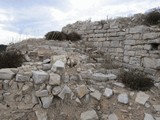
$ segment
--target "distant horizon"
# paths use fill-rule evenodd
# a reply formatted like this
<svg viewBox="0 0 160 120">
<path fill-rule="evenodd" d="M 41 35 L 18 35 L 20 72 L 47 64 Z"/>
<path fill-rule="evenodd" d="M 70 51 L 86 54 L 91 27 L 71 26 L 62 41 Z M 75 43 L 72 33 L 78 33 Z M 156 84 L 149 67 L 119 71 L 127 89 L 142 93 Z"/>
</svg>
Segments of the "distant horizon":
<svg viewBox="0 0 160 120">
<path fill-rule="evenodd" d="M 139 13 L 143 13 L 148 10 L 154 8 L 159 7 L 156 5 L 160 5 L 160 1 L 156 0 L 147 0 L 143 1 L 135 0 L 130 1 L 126 0 L 120 0 L 122 1 L 114 0 L 111 1 L 109 0 L 65 0 L 62 2 L 58 0 L 34 0 L 30 1 L 26 0 L 20 1 L 22 0 L 0 0 L 0 37 L 0 44 L 8 44 L 12 42 L 15 42 L 32 37 L 33 38 L 41 37 L 45 35 L 47 32 L 52 31 L 61 31 L 62 27 L 68 24 L 75 23 L 73 22 L 79 21 L 83 21 L 91 19 L 92 21 L 103 20 L 107 19 L 107 17 L 111 18 L 120 17 L 126 17 L 135 14 Z"/>
</svg>

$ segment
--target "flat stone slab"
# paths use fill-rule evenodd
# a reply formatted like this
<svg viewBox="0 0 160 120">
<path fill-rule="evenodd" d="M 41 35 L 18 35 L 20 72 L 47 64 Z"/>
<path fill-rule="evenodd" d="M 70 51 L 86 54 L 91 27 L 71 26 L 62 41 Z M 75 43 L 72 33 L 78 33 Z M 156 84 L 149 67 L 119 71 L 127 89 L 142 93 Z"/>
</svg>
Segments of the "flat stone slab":
<svg viewBox="0 0 160 120">
<path fill-rule="evenodd" d="M 79 98 L 81 98 L 88 93 L 88 90 L 86 86 L 84 85 L 79 85 L 76 89 L 77 94 Z"/>
<path fill-rule="evenodd" d="M 81 113 L 80 120 L 99 120 L 98 116 L 95 110 L 91 110 L 89 111 L 88 111 Z"/>
<path fill-rule="evenodd" d="M 91 96 L 96 99 L 99 100 L 101 99 L 101 95 L 103 95 L 97 90 L 93 91 L 95 92 L 90 93 Z"/>
<path fill-rule="evenodd" d="M 49 84 L 52 85 L 60 85 L 60 79 L 61 79 L 59 74 L 51 73 L 50 75 Z"/>
<path fill-rule="evenodd" d="M 92 75 L 92 79 L 97 81 L 101 81 L 114 80 L 118 77 L 117 76 L 113 74 L 105 74 L 99 73 L 95 73 L 93 74 Z"/>
<path fill-rule="evenodd" d="M 49 108 L 52 103 L 53 99 L 53 96 L 49 96 L 45 97 L 41 97 L 42 104 L 43 108 Z"/>
<path fill-rule="evenodd" d="M 48 80 L 49 78 L 49 74 L 43 71 L 32 71 L 33 76 L 32 77 L 34 81 L 35 84 L 41 84 Z"/>
<path fill-rule="evenodd" d="M 144 105 L 149 98 L 149 95 L 145 94 L 145 93 L 140 91 L 139 93 L 138 91 L 135 101 L 143 105 Z"/>
<path fill-rule="evenodd" d="M 113 94 L 113 90 L 109 88 L 106 88 L 103 94 L 105 97 L 110 98 Z"/>
<path fill-rule="evenodd" d="M 0 79 L 3 80 L 10 80 L 14 77 L 15 73 L 11 71 L 11 70 L 7 68 L 8 69 L 0 69 Z"/>
<path fill-rule="evenodd" d="M 122 93 L 118 95 L 118 102 L 125 104 L 128 104 L 129 100 L 128 95 L 127 93 Z"/>
<path fill-rule="evenodd" d="M 47 111 L 45 109 L 39 108 L 35 110 L 36 116 L 37 116 L 37 120 L 48 120 Z"/>
<path fill-rule="evenodd" d="M 16 77 L 16 81 L 19 82 L 25 82 L 30 80 L 30 76 L 29 75 L 25 75 L 17 74 Z"/>
<path fill-rule="evenodd" d="M 158 112 L 160 112 L 160 105 L 153 105 L 154 109 Z"/>
<path fill-rule="evenodd" d="M 58 95 L 58 97 L 61 97 L 59 98 L 64 99 L 66 94 L 71 94 L 72 90 L 66 85 L 64 87 Z"/>
<path fill-rule="evenodd" d="M 118 120 L 118 118 L 116 114 L 114 113 L 113 113 L 108 116 L 108 120 Z"/>
<path fill-rule="evenodd" d="M 53 64 L 52 68 L 54 65 L 55 68 L 60 69 L 64 69 L 65 67 L 65 63 L 63 61 L 59 60 L 58 60 Z"/>
<path fill-rule="evenodd" d="M 144 120 L 155 120 L 151 114 L 145 113 Z"/>
</svg>

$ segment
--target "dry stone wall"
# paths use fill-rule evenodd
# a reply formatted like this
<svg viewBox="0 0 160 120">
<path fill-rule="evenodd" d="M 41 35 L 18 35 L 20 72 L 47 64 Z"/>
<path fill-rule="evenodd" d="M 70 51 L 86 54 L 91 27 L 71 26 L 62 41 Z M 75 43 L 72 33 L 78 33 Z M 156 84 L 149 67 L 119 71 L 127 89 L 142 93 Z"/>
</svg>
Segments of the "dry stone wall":
<svg viewBox="0 0 160 120">
<path fill-rule="evenodd" d="M 111 57 L 115 59 L 119 64 L 120 65 L 128 68 L 129 67 L 137 68 L 143 71 L 154 78 L 154 79 L 159 81 L 160 79 L 160 29 L 156 26 L 149 27 L 144 25 L 127 24 L 131 22 L 130 21 L 126 21 L 123 19 L 117 19 L 113 20 L 103 21 L 90 22 L 92 21 L 77 22 L 73 24 L 70 24 L 62 28 L 62 31 L 66 33 L 75 32 L 76 32 L 81 35 L 83 39 L 85 44 L 89 47 L 95 48 L 108 53 L 112 56 Z"/>
</svg>

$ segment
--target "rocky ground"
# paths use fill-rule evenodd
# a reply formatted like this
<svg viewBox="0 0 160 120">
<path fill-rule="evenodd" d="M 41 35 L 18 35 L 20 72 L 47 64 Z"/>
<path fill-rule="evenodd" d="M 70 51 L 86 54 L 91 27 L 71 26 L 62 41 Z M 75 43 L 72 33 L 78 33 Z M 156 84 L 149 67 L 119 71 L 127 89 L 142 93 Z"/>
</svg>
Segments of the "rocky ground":
<svg viewBox="0 0 160 120">
<path fill-rule="evenodd" d="M 0 69 L 0 120 L 160 120 L 160 83 L 156 83 L 155 86 L 148 91 L 143 92 L 141 91 L 134 91 L 126 88 L 124 84 L 120 83 L 117 76 L 121 69 L 121 68 L 109 65 L 105 65 L 104 60 L 106 62 L 102 56 L 101 57 L 97 51 L 93 51 L 89 48 L 86 48 L 79 43 L 60 42 L 58 45 L 56 41 L 51 41 L 44 46 L 45 41 L 40 41 L 42 42 L 37 42 L 38 49 L 32 45 L 28 45 L 28 47 L 32 48 L 25 56 L 27 61 L 20 67 L 16 68 Z M 45 49 L 48 44 L 52 50 L 52 51 L 48 51 Z M 44 45 L 39 46 L 39 43 L 41 43 Z M 53 50 L 56 54 L 53 54 L 52 55 Z M 108 70 L 106 66 L 110 66 Z M 94 56 L 98 56 L 97 58 Z"/>
</svg>

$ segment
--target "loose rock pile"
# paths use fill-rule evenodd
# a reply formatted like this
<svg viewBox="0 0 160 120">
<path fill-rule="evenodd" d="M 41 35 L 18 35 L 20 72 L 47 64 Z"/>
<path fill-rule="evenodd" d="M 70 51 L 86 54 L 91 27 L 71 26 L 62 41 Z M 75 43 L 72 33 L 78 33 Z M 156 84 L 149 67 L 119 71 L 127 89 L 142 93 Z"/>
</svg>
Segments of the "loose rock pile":
<svg viewBox="0 0 160 120">
<path fill-rule="evenodd" d="M 64 50 L 47 58 L 42 61 L 35 61 L 26 54 L 30 61 L 23 63 L 22 67 L 14 68 L 0 69 L 0 120 L 160 120 L 160 91 L 159 84 L 157 84 L 149 91 L 144 92 L 140 91 L 133 91 L 124 87 L 126 86 L 116 80 L 118 80 L 117 73 L 121 70 L 120 68 L 114 69 L 102 69 L 100 64 L 97 62 L 93 62 L 87 53 L 83 52 L 81 47 L 78 47 L 80 43 L 75 43 L 73 46 L 77 49 L 73 49 L 68 52 L 66 51 L 62 54 Z M 57 41 L 52 41 L 52 47 L 55 47 L 53 43 Z"/>
</svg>

